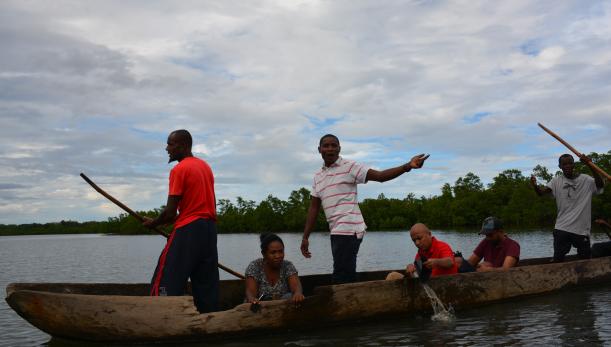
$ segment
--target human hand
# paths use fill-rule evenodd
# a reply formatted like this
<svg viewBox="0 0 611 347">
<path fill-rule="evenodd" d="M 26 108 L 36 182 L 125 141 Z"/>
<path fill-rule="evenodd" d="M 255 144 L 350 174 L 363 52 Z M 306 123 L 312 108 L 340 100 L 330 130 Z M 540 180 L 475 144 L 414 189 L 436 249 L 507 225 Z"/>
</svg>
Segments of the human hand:
<svg viewBox="0 0 611 347">
<path fill-rule="evenodd" d="M 483 272 L 492 271 L 494 268 L 491 263 L 487 262 L 483 262 L 477 267 L 476 271 L 479 272 Z"/>
<path fill-rule="evenodd" d="M 581 154 L 579 157 L 581 162 L 584 164 L 589 166 L 592 162 L 591 159 L 584 154 Z"/>
<path fill-rule="evenodd" d="M 302 255 L 306 258 L 311 258 L 311 254 L 309 250 L 309 243 L 308 239 L 303 238 L 302 240 L 301 247 L 300 247 Z"/>
<path fill-rule="evenodd" d="M 147 217 L 143 217 L 143 220 L 142 225 L 147 228 L 153 228 L 154 226 L 154 219 Z"/>
<path fill-rule="evenodd" d="M 410 274 L 408 275 L 413 275 L 416 271 L 416 266 L 415 268 L 414 264 L 408 264 L 406 268 L 406 273 Z"/>
<path fill-rule="evenodd" d="M 411 170 L 412 169 L 418 169 L 422 167 L 425 161 L 431 155 L 420 154 L 411 158 L 410 162 L 408 163 Z"/>
<path fill-rule="evenodd" d="M 301 293 L 294 293 L 291 298 L 291 302 L 297 306 L 305 299 L 304 295 Z"/>
<path fill-rule="evenodd" d="M 432 269 L 437 263 L 437 259 L 428 259 L 427 261 L 423 263 L 423 266 L 429 269 Z"/>
</svg>

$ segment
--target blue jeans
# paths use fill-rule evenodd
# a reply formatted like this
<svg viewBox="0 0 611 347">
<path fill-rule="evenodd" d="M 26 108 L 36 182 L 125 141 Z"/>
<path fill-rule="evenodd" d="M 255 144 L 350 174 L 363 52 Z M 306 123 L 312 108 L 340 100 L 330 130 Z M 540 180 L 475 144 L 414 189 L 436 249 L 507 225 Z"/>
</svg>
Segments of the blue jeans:
<svg viewBox="0 0 611 347">
<path fill-rule="evenodd" d="M 357 256 L 362 239 L 358 239 L 355 235 L 331 235 L 331 244 L 333 259 L 333 273 L 332 278 L 334 284 L 338 284 L 356 282 L 357 278 L 356 271 L 356 264 Z"/>
</svg>

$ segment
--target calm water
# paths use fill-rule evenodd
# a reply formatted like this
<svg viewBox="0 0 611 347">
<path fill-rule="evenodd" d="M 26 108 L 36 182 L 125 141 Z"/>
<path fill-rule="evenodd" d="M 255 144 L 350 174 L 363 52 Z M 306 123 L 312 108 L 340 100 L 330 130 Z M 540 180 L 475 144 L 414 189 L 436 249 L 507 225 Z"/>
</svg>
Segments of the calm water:
<svg viewBox="0 0 611 347">
<path fill-rule="evenodd" d="M 492 305 L 456 312 L 456 320 L 450 325 L 431 321 L 429 315 L 416 316 L 411 315 L 398 319 L 361 322 L 348 326 L 293 333 L 285 333 L 240 341 L 218 342 L 218 346 L 304 346 L 333 345 L 389 346 L 434 345 L 611 345 L 611 284 L 562 291 L 557 294 Z M 0 287 L 4 289 L 9 282 L 148 282 L 165 239 L 156 236 L 54 235 L 50 236 L 28 236 L 0 237 Z M 401 268 L 415 256 L 415 248 L 406 232 L 378 232 L 367 234 L 359 253 L 358 270 L 373 270 Z M 0 303 L 0 346 L 15 346 L 66 345 L 64 341 L 50 340 L 49 336 L 31 326 L 12 311 L 3 299 Z M 305 260 L 299 252 L 301 234 L 281 234 L 286 246 L 286 258 L 294 262 L 301 274 L 331 273 L 330 242 L 327 234 L 313 234 L 310 242 L 313 258 Z M 252 234 L 219 235 L 219 260 L 225 265 L 242 272 L 250 261 L 260 255 L 258 248 L 258 235 Z M 551 233 L 534 231 L 510 235 L 522 245 L 522 258 L 551 256 Z M 468 256 L 480 240 L 476 233 L 438 231 L 434 234 Z M 596 234 L 592 241 L 604 241 L 607 236 Z M 221 278 L 231 278 L 228 274 L 221 272 Z"/>
</svg>

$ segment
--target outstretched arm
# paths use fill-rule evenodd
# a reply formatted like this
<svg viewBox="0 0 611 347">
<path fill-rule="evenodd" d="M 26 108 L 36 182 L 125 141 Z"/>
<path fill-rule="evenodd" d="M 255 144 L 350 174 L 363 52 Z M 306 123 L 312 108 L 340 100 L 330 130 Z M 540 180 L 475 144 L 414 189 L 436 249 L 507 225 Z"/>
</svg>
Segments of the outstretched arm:
<svg viewBox="0 0 611 347">
<path fill-rule="evenodd" d="M 170 195 L 168 198 L 166 205 L 157 218 L 155 219 L 144 217 L 145 221 L 141 224 L 146 227 L 151 229 L 161 225 L 169 224 L 174 222 L 177 216 L 177 212 L 178 206 L 182 196 Z"/>
<path fill-rule="evenodd" d="M 411 158 L 410 162 L 404 164 L 400 166 L 388 169 L 382 171 L 378 171 L 373 169 L 368 170 L 366 178 L 367 181 L 372 181 L 383 182 L 391 180 L 401 175 L 414 169 L 418 169 L 422 167 L 425 161 L 430 155 L 420 154 Z"/>
<path fill-rule="evenodd" d="M 318 214 L 320 210 L 321 203 L 321 199 L 317 197 L 312 197 L 309 208 L 303 235 L 301 246 L 301 251 L 304 257 L 309 258 L 312 256 L 309 250 L 309 237 L 315 225 Z"/>
<path fill-rule="evenodd" d="M 542 187 L 538 185 L 537 184 L 536 177 L 533 175 L 531 175 L 531 181 L 530 179 L 531 184 L 538 196 L 541 196 L 549 194 L 552 192 L 550 188 L 548 187 Z"/>
</svg>

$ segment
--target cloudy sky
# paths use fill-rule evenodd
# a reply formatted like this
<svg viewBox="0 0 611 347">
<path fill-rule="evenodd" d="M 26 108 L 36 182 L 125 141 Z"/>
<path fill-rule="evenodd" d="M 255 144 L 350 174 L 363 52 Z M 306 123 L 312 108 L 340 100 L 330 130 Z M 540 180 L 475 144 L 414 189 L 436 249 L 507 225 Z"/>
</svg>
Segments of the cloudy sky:
<svg viewBox="0 0 611 347">
<path fill-rule="evenodd" d="M 535 125 L 541 121 L 584 152 L 611 150 L 611 3 L 594 1 L 286 1 L 0 1 L 0 223 L 102 220 L 120 213 L 78 177 L 81 171 L 137 211 L 158 207 L 166 201 L 168 169 L 165 141 L 169 131 L 184 127 L 194 134 L 195 153 L 209 161 L 215 173 L 217 197 L 233 199 L 238 196 L 258 201 L 271 194 L 285 200 L 293 189 L 310 186 L 313 173 L 322 165 L 316 149 L 319 137 L 328 132 L 339 135 L 344 156 L 382 169 L 401 164 L 417 153 L 431 153 L 425 168 L 384 184 L 370 183 L 360 187 L 360 199 L 382 193 L 391 197 L 440 194 L 440 186 L 472 171 L 487 183 L 502 169 L 517 168 L 528 174 L 537 163 L 552 168 L 564 149 Z"/>
</svg>

